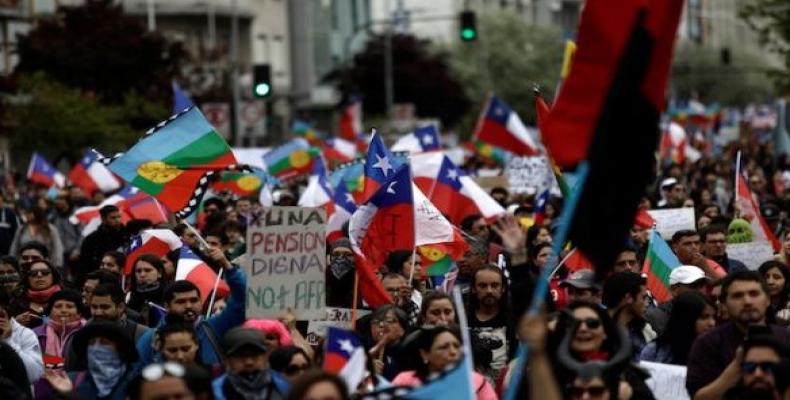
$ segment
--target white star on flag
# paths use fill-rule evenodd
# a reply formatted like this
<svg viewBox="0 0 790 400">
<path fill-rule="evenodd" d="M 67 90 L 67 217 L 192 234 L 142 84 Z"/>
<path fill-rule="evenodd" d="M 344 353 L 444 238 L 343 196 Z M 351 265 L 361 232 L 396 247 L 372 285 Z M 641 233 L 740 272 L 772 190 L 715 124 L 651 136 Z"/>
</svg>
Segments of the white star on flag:
<svg viewBox="0 0 790 400">
<path fill-rule="evenodd" d="M 346 198 L 346 201 L 351 204 L 354 204 L 355 199 L 351 193 L 347 193 L 345 194 Z"/>
<path fill-rule="evenodd" d="M 374 155 L 377 159 L 376 163 L 374 163 L 372 167 L 374 168 L 378 168 L 381 170 L 385 177 L 387 177 L 390 170 L 394 170 L 394 169 L 390 163 L 388 157 L 383 157 L 383 158 L 378 155 Z"/>
<path fill-rule="evenodd" d="M 352 344 L 350 340 L 344 339 L 338 340 L 338 342 L 341 349 L 345 352 L 350 355 L 354 350 L 355 348 Z"/>
<path fill-rule="evenodd" d="M 394 190 L 394 186 L 397 182 L 394 181 L 389 183 L 387 190 L 387 193 L 394 194 L 396 194 L 396 191 Z"/>
<path fill-rule="evenodd" d="M 502 115 L 504 114 L 504 110 L 500 107 L 496 107 L 494 110 L 495 114 L 498 115 Z"/>
<path fill-rule="evenodd" d="M 421 140 L 424 145 L 431 145 L 433 144 L 433 140 L 432 136 L 428 135 L 423 135 L 425 136 L 422 136 Z"/>
<path fill-rule="evenodd" d="M 447 174 L 447 178 L 451 180 L 457 180 L 458 178 L 458 173 L 456 169 L 452 168 L 448 170 Z"/>
</svg>

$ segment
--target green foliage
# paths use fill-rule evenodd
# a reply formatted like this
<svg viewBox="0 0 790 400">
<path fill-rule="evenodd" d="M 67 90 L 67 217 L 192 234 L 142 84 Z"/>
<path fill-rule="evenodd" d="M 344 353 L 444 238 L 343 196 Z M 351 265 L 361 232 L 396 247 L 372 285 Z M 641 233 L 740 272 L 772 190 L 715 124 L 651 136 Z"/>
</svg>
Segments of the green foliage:
<svg viewBox="0 0 790 400">
<path fill-rule="evenodd" d="M 721 52 L 717 49 L 687 43 L 676 48 L 671 73 L 670 87 L 679 98 L 686 98 L 695 97 L 704 103 L 718 102 L 729 105 L 744 105 L 751 102 L 759 102 L 769 100 L 773 94 L 774 86 L 767 72 L 771 69 L 759 53 L 748 52 L 733 52 L 729 66 L 721 63 Z"/>
<path fill-rule="evenodd" d="M 20 100 L 11 105 L 8 113 L 9 125 L 13 127 L 13 133 L 10 137 L 12 147 L 17 154 L 27 154 L 35 150 L 43 153 L 52 159 L 66 157 L 73 160 L 78 159 L 86 148 L 97 147 L 107 151 L 122 150 L 140 134 L 130 127 L 127 119 L 129 110 L 120 106 L 103 106 L 93 97 L 87 96 L 79 90 L 68 87 L 48 77 L 42 71 L 31 75 L 22 76 L 19 81 Z M 129 96 L 128 104 L 136 104 L 135 96 Z"/>
<path fill-rule="evenodd" d="M 478 23 L 479 36 L 475 42 L 457 42 L 452 49 L 450 63 L 453 73 L 462 84 L 467 97 L 473 100 L 472 110 L 481 110 L 488 93 L 494 93 L 516 110 L 524 122 L 535 125 L 535 114 L 533 88 L 535 84 L 539 85 L 546 99 L 550 100 L 560 76 L 564 47 L 559 31 L 527 24 L 524 19 L 513 13 L 500 12 L 481 14 Z M 469 133 L 473 129 L 478 112 L 470 112 L 458 127 L 460 132 Z"/>
<path fill-rule="evenodd" d="M 784 65 L 783 69 L 775 69 L 771 73 L 781 94 L 790 94 L 790 3 L 786 0 L 752 0 L 742 7 L 740 16 L 758 35 L 763 45 L 780 56 Z"/>
</svg>

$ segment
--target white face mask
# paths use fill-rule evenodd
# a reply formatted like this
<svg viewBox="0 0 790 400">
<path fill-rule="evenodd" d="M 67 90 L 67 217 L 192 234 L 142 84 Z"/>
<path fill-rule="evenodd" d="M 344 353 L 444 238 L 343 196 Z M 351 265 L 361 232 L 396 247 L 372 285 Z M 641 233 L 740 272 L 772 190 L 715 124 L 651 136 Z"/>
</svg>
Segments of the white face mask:
<svg viewBox="0 0 790 400">
<path fill-rule="evenodd" d="M 87 362 L 89 371 L 97 388 L 98 393 L 100 397 L 104 397 L 110 394 L 125 373 L 127 367 L 121 359 L 118 352 L 106 345 L 100 344 L 93 344 L 88 346 L 87 351 Z"/>
</svg>

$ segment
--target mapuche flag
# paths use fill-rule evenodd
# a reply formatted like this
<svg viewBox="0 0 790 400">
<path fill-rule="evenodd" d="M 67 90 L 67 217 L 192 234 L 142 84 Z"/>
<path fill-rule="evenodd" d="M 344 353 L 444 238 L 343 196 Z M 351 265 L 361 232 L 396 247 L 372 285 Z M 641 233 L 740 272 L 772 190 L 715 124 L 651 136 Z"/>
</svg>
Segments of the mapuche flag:
<svg viewBox="0 0 790 400">
<path fill-rule="evenodd" d="M 643 272 L 647 277 L 647 286 L 657 301 L 664 302 L 671 299 L 669 280 L 669 276 L 672 270 L 681 265 L 677 257 L 672 251 L 669 246 L 654 229 L 651 233 L 649 244 L 643 267 Z"/>
<path fill-rule="evenodd" d="M 134 186 L 151 195 L 176 214 L 176 218 L 184 218 L 197 208 L 209 184 L 209 178 L 218 171 L 234 167 L 237 162 L 229 146 L 225 141 L 197 108 L 191 108 L 150 129 L 144 137 L 125 153 L 104 160 L 110 170 Z"/>
<path fill-rule="evenodd" d="M 570 73 L 545 121 L 541 121 L 542 139 L 553 159 L 560 167 L 573 167 L 586 160 L 589 169 L 587 179 L 581 191 L 569 237 L 601 271 L 612 265 L 633 223 L 639 200 L 645 188 L 653 179 L 654 156 L 659 134 L 659 115 L 665 104 L 664 95 L 674 40 L 683 6 L 683 0 L 622 0 L 613 8 L 610 1 L 590 0 L 584 6 L 578 37 L 578 46 Z"/>
</svg>

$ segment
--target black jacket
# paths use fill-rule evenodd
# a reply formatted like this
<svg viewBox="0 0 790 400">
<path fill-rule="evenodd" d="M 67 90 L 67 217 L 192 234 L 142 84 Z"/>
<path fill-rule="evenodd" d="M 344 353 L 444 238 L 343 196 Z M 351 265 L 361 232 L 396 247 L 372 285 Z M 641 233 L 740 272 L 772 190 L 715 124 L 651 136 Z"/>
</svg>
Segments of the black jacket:
<svg viewBox="0 0 790 400">
<path fill-rule="evenodd" d="M 102 224 L 98 229 L 83 239 L 81 247 L 80 254 L 81 267 L 77 272 L 79 283 L 83 280 L 85 275 L 97 269 L 98 269 L 102 256 L 108 251 L 122 249 L 126 246 L 128 238 L 123 230 L 112 230 Z"/>
</svg>

